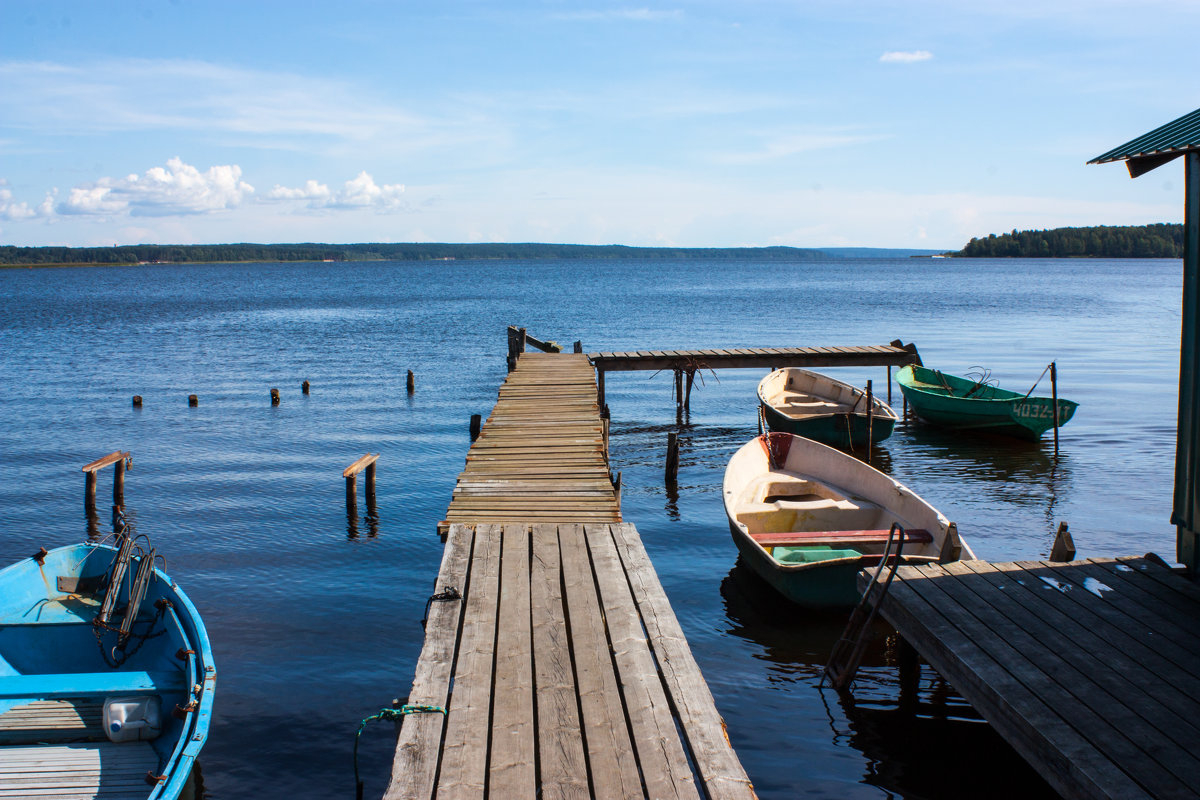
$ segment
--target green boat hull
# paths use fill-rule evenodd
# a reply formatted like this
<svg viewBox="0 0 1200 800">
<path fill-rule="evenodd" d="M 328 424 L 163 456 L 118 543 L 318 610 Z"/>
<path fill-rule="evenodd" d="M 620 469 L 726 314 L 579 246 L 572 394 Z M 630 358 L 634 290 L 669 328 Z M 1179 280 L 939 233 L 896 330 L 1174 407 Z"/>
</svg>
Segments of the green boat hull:
<svg viewBox="0 0 1200 800">
<path fill-rule="evenodd" d="M 865 449 L 868 443 L 868 430 L 872 440 L 877 443 L 891 437 L 896 420 L 879 415 L 873 419 L 869 428 L 866 414 L 834 414 L 798 419 L 788 417 L 766 404 L 762 404 L 768 429 L 773 432 L 785 432 L 800 436 L 844 450 L 856 450 Z"/>
<path fill-rule="evenodd" d="M 896 377 L 904 397 L 915 414 L 924 421 L 944 428 L 1002 434 L 1035 441 L 1055 425 L 1054 400 L 1043 397 L 1032 397 L 918 366 L 906 366 L 900 370 Z M 1073 416 L 1078 404 L 1068 400 L 1058 399 L 1058 426 L 1065 425 Z"/>
</svg>

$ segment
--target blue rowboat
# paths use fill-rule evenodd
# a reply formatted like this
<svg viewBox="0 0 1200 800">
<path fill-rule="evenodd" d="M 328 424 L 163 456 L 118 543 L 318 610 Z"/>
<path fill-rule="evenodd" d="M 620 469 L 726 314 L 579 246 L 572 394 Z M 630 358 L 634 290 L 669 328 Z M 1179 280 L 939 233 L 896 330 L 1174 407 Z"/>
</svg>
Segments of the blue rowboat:
<svg viewBox="0 0 1200 800">
<path fill-rule="evenodd" d="M 168 575 L 154 566 L 155 554 L 144 538 L 117 537 L 116 545 L 76 544 L 38 553 L 0 571 L 0 795 L 26 797 L 176 798 L 192 788 L 193 764 L 206 739 L 212 711 L 216 674 L 206 630 L 192 603 Z"/>
<path fill-rule="evenodd" d="M 877 397 L 872 397 L 869 404 L 864 390 L 822 374 L 798 368 L 787 368 L 772 371 L 758 385 L 759 401 L 768 430 L 794 434 L 849 451 L 865 449 L 869 442 L 883 441 L 891 435 L 898 417 L 891 407 Z"/>
<path fill-rule="evenodd" d="M 955 430 L 971 430 L 1008 435 L 1032 441 L 1038 440 L 1044 432 L 1055 427 L 1055 405 L 1051 398 L 1031 396 L 1000 388 L 982 380 L 977 381 L 914 365 L 902 368 L 896 375 L 901 391 L 917 416 L 928 423 Z M 1059 398 L 1057 402 L 1057 423 L 1060 428 L 1073 417 L 1078 403 Z"/>
<path fill-rule="evenodd" d="M 723 496 L 731 533 L 743 562 L 785 598 L 807 608 L 831 608 L 851 606 L 860 598 L 855 579 L 860 569 L 880 563 L 892 524 L 900 524 L 907 534 L 900 556 L 903 563 L 915 564 L 950 561 L 975 557 L 958 535 L 956 526 L 911 490 L 851 455 L 808 439 L 785 433 L 769 433 L 746 443 L 731 457 L 724 475 Z"/>
</svg>

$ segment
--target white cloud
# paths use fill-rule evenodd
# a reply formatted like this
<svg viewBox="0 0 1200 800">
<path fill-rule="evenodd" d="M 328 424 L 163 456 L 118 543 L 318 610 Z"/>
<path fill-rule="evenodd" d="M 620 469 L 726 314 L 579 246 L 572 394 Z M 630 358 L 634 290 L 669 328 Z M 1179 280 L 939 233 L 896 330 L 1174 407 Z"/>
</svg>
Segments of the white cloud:
<svg viewBox="0 0 1200 800">
<path fill-rule="evenodd" d="M 882 63 L 915 63 L 929 60 L 933 58 L 933 54 L 929 51 L 921 50 L 915 51 L 888 51 L 883 53 L 878 60 Z"/>
<path fill-rule="evenodd" d="M 328 186 L 311 179 L 301 188 L 290 188 L 276 185 L 264 198 L 270 201 L 306 201 L 309 208 L 355 209 L 372 208 L 382 211 L 394 211 L 402 208 L 402 198 L 405 188 L 403 184 L 386 184 L 381 186 L 364 170 L 356 177 L 345 182 L 342 190 L 335 193 L 331 192 Z"/>
<path fill-rule="evenodd" d="M 11 190 L 7 189 L 7 181 L 0 178 L 0 219 L 19 220 L 35 216 L 37 212 L 29 208 L 28 204 L 23 202 L 19 203 L 14 202 Z"/>
<path fill-rule="evenodd" d="M 214 166 L 203 172 L 176 157 L 169 160 L 166 167 L 153 167 L 140 176 L 132 174 L 124 178 L 102 178 L 96 182 L 71 188 L 66 199 L 55 207 L 58 213 L 66 215 L 112 215 L 123 214 L 151 216 L 164 216 L 186 214 L 200 214 L 234 208 L 254 192 L 254 188 L 241 180 L 241 168 L 236 165 Z"/>
</svg>

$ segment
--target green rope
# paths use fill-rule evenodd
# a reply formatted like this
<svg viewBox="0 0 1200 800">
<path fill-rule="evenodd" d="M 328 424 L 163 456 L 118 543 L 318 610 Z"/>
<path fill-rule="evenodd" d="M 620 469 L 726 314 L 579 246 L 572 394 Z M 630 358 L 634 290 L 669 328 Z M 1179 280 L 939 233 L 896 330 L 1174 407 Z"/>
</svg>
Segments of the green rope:
<svg viewBox="0 0 1200 800">
<path fill-rule="evenodd" d="M 354 767 L 354 773 L 357 797 L 361 800 L 363 791 L 363 784 L 359 777 L 358 760 L 358 747 L 361 734 L 368 724 L 373 721 L 382 720 L 401 721 L 407 714 L 422 713 L 436 713 L 447 714 L 446 709 L 440 706 L 420 704 L 405 704 L 398 709 L 386 708 L 382 709 L 376 714 L 366 718 L 362 721 L 356 735 L 353 749 Z"/>
</svg>

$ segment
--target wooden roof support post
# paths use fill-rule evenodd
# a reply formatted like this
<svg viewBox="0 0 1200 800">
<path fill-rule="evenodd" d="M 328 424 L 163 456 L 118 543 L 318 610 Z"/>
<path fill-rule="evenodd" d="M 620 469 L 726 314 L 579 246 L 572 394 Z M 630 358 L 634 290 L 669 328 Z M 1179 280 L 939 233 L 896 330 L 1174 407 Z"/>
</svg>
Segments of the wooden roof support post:
<svg viewBox="0 0 1200 800">
<path fill-rule="evenodd" d="M 1185 216 L 1184 239 L 1182 329 L 1176 469 L 1172 521 L 1177 527 L 1177 558 L 1194 577 L 1198 565 L 1197 528 L 1200 523 L 1200 498 L 1197 493 L 1197 472 L 1200 467 L 1200 402 L 1200 152 L 1192 151 L 1185 154 Z"/>
</svg>

